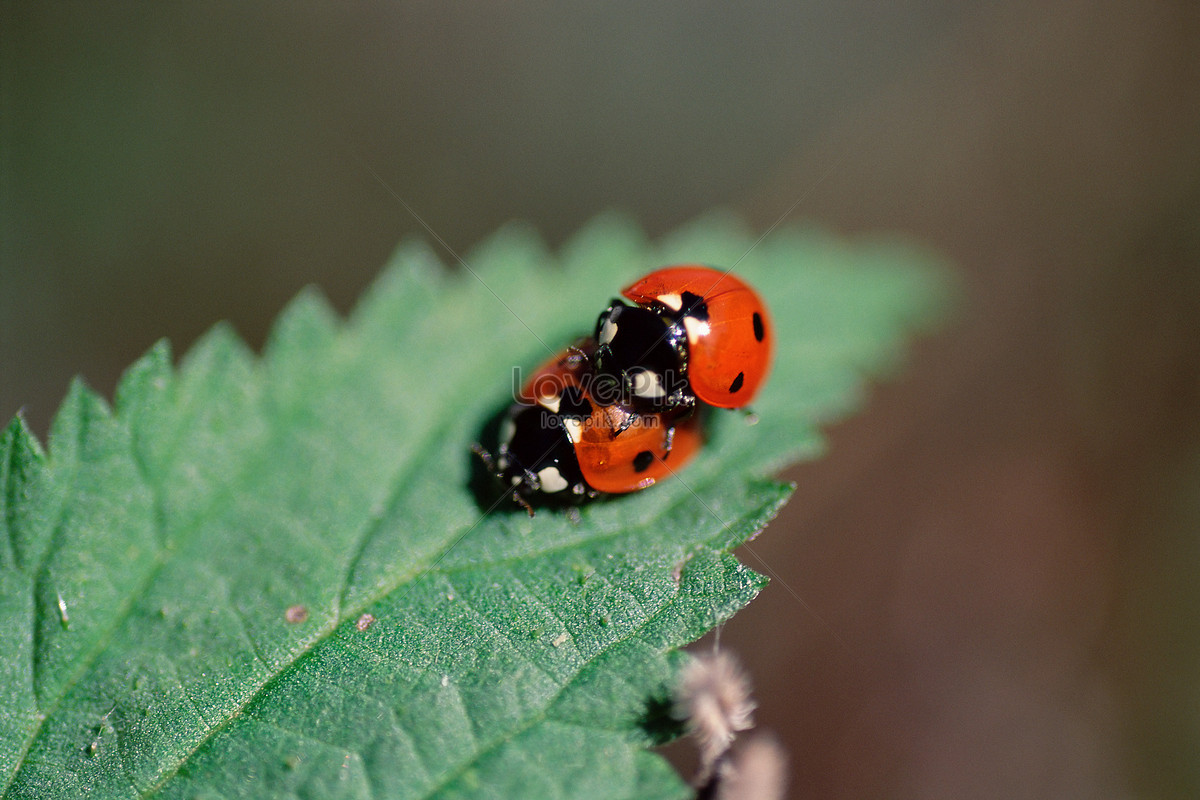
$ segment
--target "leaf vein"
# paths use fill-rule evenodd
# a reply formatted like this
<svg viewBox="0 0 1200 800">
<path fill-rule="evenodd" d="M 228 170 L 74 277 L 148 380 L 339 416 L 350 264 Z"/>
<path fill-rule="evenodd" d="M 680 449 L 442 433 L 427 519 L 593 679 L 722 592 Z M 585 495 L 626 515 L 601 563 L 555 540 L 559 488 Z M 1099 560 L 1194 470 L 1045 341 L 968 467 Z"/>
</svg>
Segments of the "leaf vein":
<svg viewBox="0 0 1200 800">
<path fill-rule="evenodd" d="M 342 612 L 348 599 L 352 579 L 367 549 L 384 522 L 406 497 L 411 489 L 411 477 L 421 471 L 428 454 L 434 450 L 436 445 L 441 443 L 445 429 L 450 426 L 448 422 L 432 430 L 413 450 L 403 464 L 397 466 L 395 477 L 390 482 L 394 486 L 385 507 L 379 514 L 367 520 L 357 537 L 337 594 L 337 606 L 334 614 L 339 620 L 343 620 Z M 354 609 L 348 616 L 362 610 Z"/>
</svg>

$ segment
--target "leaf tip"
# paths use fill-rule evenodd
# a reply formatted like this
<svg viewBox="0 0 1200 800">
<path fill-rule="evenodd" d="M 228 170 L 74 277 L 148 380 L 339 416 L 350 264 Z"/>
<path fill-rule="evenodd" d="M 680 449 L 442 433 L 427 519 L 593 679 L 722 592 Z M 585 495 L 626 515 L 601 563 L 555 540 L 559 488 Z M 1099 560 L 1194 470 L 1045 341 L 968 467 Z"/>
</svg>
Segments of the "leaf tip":
<svg viewBox="0 0 1200 800">
<path fill-rule="evenodd" d="M 545 240 L 531 223 L 515 220 L 502 226 L 470 250 L 464 261 L 474 273 L 486 273 L 500 270 L 515 277 L 546 269 L 557 263 Z"/>
<path fill-rule="evenodd" d="M 307 351 L 329 345 L 335 337 L 341 322 L 340 317 L 323 292 L 316 286 L 310 285 L 303 288 L 287 305 L 279 315 L 268 336 L 265 352 L 268 357 L 293 350 Z"/>
<path fill-rule="evenodd" d="M 350 324 L 356 327 L 377 326 L 392 323 L 402 317 L 404 309 L 412 307 L 413 303 L 430 302 L 443 283 L 447 273 L 445 265 L 425 241 L 418 238 L 412 238 L 401 243 L 392 254 L 385 267 L 364 293 L 350 314 Z"/>
<path fill-rule="evenodd" d="M 181 359 L 180 373 L 186 373 L 197 368 L 196 365 L 212 361 L 218 357 L 234 357 L 247 363 L 253 359 L 253 353 L 230 322 L 223 320 L 216 323 L 203 333 Z"/>
<path fill-rule="evenodd" d="M 162 338 L 157 341 L 136 361 L 125 370 L 115 392 L 115 405 L 119 412 L 136 404 L 148 394 L 157 393 L 165 389 L 171 374 L 172 352 L 169 340 Z"/>
<path fill-rule="evenodd" d="M 84 377 L 76 375 L 70 382 L 67 393 L 51 426 L 52 431 L 60 416 L 65 412 L 80 417 L 89 417 L 112 418 L 112 409 L 108 402 L 88 384 Z"/>
<path fill-rule="evenodd" d="M 51 422 L 47 445 L 49 456 L 53 460 L 70 459 L 77 454 L 80 441 L 90 426 L 97 420 L 108 420 L 112 418 L 112 409 L 101 396 L 88 386 L 85 380 L 80 376 L 75 376 L 70 383 L 68 389 Z"/>
<path fill-rule="evenodd" d="M 18 410 L 0 434 L 0 473 L 4 473 L 14 464 L 25 465 L 43 462 L 45 455 L 40 443 L 25 419 L 23 410 Z M 11 472 L 7 477 L 12 478 Z"/>
<path fill-rule="evenodd" d="M 445 264 L 425 239 L 412 238 L 404 241 L 394 250 L 381 274 L 367 291 L 367 295 L 387 291 L 394 286 L 404 289 L 413 284 L 428 286 L 437 284 L 446 273 Z"/>
</svg>

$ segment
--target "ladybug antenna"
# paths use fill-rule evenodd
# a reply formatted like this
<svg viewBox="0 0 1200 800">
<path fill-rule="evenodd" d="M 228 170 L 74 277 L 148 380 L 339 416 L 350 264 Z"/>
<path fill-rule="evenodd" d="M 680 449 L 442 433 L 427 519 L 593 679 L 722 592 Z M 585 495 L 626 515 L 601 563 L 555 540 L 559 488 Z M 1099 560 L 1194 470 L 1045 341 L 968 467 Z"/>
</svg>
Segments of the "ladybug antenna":
<svg viewBox="0 0 1200 800">
<path fill-rule="evenodd" d="M 568 358 L 578 359 L 586 363 L 591 363 L 591 357 L 588 352 L 577 344 L 573 344 L 567 347 Z"/>
</svg>

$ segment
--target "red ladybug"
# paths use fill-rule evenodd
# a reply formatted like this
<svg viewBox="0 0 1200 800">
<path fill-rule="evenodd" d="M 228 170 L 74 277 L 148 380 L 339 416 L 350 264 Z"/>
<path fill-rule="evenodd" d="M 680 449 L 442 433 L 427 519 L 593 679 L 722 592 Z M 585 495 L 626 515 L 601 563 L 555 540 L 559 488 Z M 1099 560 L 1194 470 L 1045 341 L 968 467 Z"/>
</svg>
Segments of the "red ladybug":
<svg viewBox="0 0 1200 800">
<path fill-rule="evenodd" d="M 617 300 L 597 318 L 595 368 L 600 381 L 615 384 L 622 397 L 638 410 L 677 411 L 692 407 L 697 399 L 714 407 L 737 408 L 749 404 L 768 375 L 773 349 L 772 325 L 761 297 L 747 284 L 728 272 L 698 265 L 680 265 L 657 269 L 621 291 L 634 305 Z"/>
<path fill-rule="evenodd" d="M 703 436 L 698 414 L 678 421 L 673 414 L 640 414 L 620 403 L 603 404 L 595 401 L 590 391 L 594 343 L 587 338 L 538 367 L 518 393 L 518 402 L 509 407 L 500 427 L 498 452 L 494 458 L 477 445 L 475 449 L 490 470 L 512 493 L 512 498 L 532 515 L 531 499 L 581 502 L 604 493 L 626 493 L 643 489 L 666 477 L 689 461 L 701 447 Z"/>
</svg>

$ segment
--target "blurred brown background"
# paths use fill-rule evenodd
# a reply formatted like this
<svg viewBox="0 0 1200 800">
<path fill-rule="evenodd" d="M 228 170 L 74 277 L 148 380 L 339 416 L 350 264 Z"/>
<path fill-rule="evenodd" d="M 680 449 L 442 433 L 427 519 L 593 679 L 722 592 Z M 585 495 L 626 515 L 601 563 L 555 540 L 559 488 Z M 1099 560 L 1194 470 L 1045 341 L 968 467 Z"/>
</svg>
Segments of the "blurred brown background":
<svg viewBox="0 0 1200 800">
<path fill-rule="evenodd" d="M 722 632 L 722 645 L 740 652 L 758 685 L 760 723 L 780 735 L 790 756 L 794 797 L 1200 797 L 1200 592 L 1192 578 L 1200 560 L 1200 7 L 1195 2 L 949 2 L 738 4 L 557 6 L 523 1 L 448 7 L 436 3 L 127 5 L 9 2 L 0 16 L 0 418 L 22 409 L 41 434 L 74 373 L 109 396 L 121 369 L 163 335 L 181 352 L 216 319 L 230 319 L 255 347 L 287 298 L 314 281 L 345 311 L 403 236 L 425 233 L 370 172 L 374 170 L 459 253 L 510 217 L 528 218 L 556 243 L 602 208 L 623 207 L 658 234 L 717 204 L 733 204 L 764 229 L 786 210 L 848 233 L 888 227 L 922 236 L 957 262 L 967 301 L 953 329 L 921 343 L 901 380 L 876 388 L 865 412 L 831 430 L 831 455 L 788 472 L 801 486 L 781 518 L 743 555 L 753 567 L 761 557 L 781 579 Z"/>
</svg>

